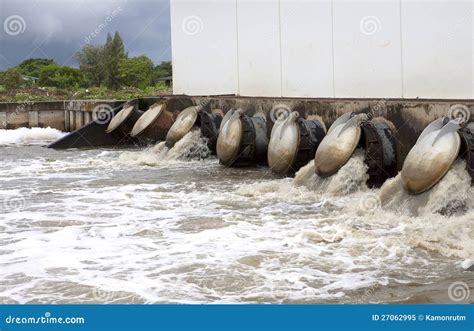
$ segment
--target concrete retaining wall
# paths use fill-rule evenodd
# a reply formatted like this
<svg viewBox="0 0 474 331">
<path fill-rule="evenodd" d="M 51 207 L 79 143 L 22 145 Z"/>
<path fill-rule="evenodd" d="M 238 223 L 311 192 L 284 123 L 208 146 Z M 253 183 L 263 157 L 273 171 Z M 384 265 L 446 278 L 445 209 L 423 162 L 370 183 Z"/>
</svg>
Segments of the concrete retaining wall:
<svg viewBox="0 0 474 331">
<path fill-rule="evenodd" d="M 191 103 L 196 104 L 208 104 L 209 109 L 221 109 L 225 112 L 232 108 L 241 108 L 250 114 L 261 112 L 267 117 L 268 129 L 271 129 L 275 115 L 275 109 L 282 106 L 291 111 L 298 111 L 302 117 L 319 116 L 328 128 L 336 118 L 346 112 L 370 113 L 375 117 L 381 117 L 393 123 L 395 129 L 399 155 L 399 159 L 403 160 L 416 141 L 422 130 L 432 121 L 443 116 L 452 116 L 453 107 L 460 106 L 467 110 L 468 125 L 474 132 L 474 100 L 463 100 L 373 99 L 317 99 L 287 98 L 268 98 L 225 96 L 201 97 L 175 96 L 153 97 L 140 99 L 139 109 L 146 111 L 151 104 L 167 98 L 171 101 L 170 110 L 179 111 L 187 107 Z M 63 131 L 74 131 L 95 119 L 94 109 L 101 105 L 117 107 L 124 101 L 97 100 L 79 101 L 69 101 L 22 103 L 0 103 L 0 129 L 12 129 L 20 127 L 51 127 Z"/>
<path fill-rule="evenodd" d="M 263 98 L 223 96 L 210 98 L 198 97 L 192 97 L 194 104 L 210 102 L 210 107 L 221 109 L 225 112 L 231 108 L 241 108 L 249 113 L 261 112 L 266 114 L 268 126 L 270 130 L 273 123 L 272 118 L 277 114 L 271 114 L 280 106 L 288 107 L 289 111 L 297 111 L 305 118 L 312 116 L 319 116 L 328 128 L 338 117 L 347 112 L 366 113 L 371 113 L 374 118 L 382 117 L 394 124 L 399 154 L 399 159 L 403 160 L 416 141 L 423 129 L 434 120 L 441 117 L 454 115 L 456 109 L 467 110 L 466 116 L 470 127 L 474 132 L 474 100 L 458 100 L 408 99 L 312 99 L 290 98 Z"/>
<path fill-rule="evenodd" d="M 31 102 L 33 101 L 14 103 L 0 103 L 0 129 L 14 129 L 22 127 L 49 127 L 68 132 L 73 131 L 92 121 L 95 116 L 94 109 L 99 106 L 109 107 L 113 108 L 123 103 L 123 101 L 103 100 L 76 100 L 74 101 L 61 101 Z"/>
</svg>

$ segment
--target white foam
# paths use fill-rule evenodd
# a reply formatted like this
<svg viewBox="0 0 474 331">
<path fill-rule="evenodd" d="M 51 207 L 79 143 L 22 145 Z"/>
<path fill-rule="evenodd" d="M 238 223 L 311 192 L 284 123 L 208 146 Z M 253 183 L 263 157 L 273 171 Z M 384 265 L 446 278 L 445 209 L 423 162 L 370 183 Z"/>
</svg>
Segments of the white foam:
<svg viewBox="0 0 474 331">
<path fill-rule="evenodd" d="M 370 190 L 365 186 L 366 168 L 360 153 L 353 158 L 332 178 L 316 178 L 311 163 L 301 170 L 294 179 L 274 179 L 268 169 L 230 169 L 219 166 L 216 160 L 186 162 L 196 136 L 190 136 L 172 151 L 160 144 L 144 151 L 133 152 L 109 151 L 80 151 L 56 153 L 49 157 L 46 150 L 38 149 L 33 161 L 8 159 L 0 169 L 0 178 L 15 178 L 8 182 L 2 180 L 0 192 L 0 249 L 3 253 L 0 265 L 0 301 L 71 303 L 112 302 L 117 303 L 143 302 L 154 303 L 369 302 L 403 300 L 405 296 L 392 289 L 399 284 L 409 284 L 412 288 L 458 276 L 460 268 L 474 260 L 474 221 L 472 205 L 445 215 L 438 213 L 454 195 L 470 188 L 464 163 L 457 163 L 444 179 L 423 198 L 403 195 L 396 177 L 379 190 Z M 387 289 L 364 297 L 365 289 Z M 204 155 L 199 152 L 190 157 L 199 159 Z M 30 162 L 35 175 L 28 173 Z"/>
<path fill-rule="evenodd" d="M 20 128 L 12 130 L 8 130 L 0 129 L 0 146 L 11 145 L 39 145 L 48 143 L 56 140 L 67 134 L 58 130 L 49 127 L 47 128 Z"/>
<path fill-rule="evenodd" d="M 124 152 L 119 158 L 119 163 L 131 165 L 157 166 L 174 161 L 179 161 L 200 160 L 209 157 L 210 151 L 207 145 L 207 139 L 203 137 L 200 130 L 194 130 L 189 132 L 170 149 L 165 146 L 165 142 L 161 142 L 154 146 L 143 151 L 137 152 Z"/>
</svg>

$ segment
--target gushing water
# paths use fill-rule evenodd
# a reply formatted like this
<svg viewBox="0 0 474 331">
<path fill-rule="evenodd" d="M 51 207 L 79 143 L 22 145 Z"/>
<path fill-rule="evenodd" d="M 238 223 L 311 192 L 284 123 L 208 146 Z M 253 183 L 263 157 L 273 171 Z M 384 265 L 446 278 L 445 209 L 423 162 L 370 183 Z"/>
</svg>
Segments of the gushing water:
<svg viewBox="0 0 474 331">
<path fill-rule="evenodd" d="M 48 128 L 42 129 L 44 128 L 34 128 L 30 129 L 26 128 L 21 128 L 13 130 L 8 130 L 0 129 L 0 146 L 17 145 L 26 145 L 43 144 L 54 141 L 60 138 L 66 134 L 56 129 Z"/>
<path fill-rule="evenodd" d="M 187 134 L 170 149 L 165 146 L 165 142 L 161 142 L 154 146 L 140 152 L 126 152 L 120 155 L 119 162 L 126 164 L 157 166 L 161 164 L 165 164 L 171 161 L 178 161 L 201 160 L 208 158 L 211 154 L 207 144 L 207 139 L 201 135 L 200 130 L 192 130 Z"/>
<path fill-rule="evenodd" d="M 169 150 L 162 144 L 140 151 L 95 150 L 83 151 L 53 151 L 37 146 L 0 147 L 2 158 L 0 197 L 0 302 L 61 303 L 111 302 L 124 303 L 285 302 L 289 303 L 330 302 L 450 302 L 447 290 L 452 281 L 463 281 L 472 286 L 472 276 L 463 270 L 474 261 L 474 220 L 471 189 L 464 162 L 458 162 L 443 180 L 430 192 L 414 197 L 405 194 L 397 177 L 389 181 L 379 190 L 370 190 L 365 186 L 366 168 L 360 151 L 333 177 L 324 179 L 316 177 L 312 162 L 299 171 L 294 179 L 276 179 L 267 168 L 228 169 L 220 166 L 215 158 L 210 158 L 205 142 L 196 130 Z"/>
</svg>

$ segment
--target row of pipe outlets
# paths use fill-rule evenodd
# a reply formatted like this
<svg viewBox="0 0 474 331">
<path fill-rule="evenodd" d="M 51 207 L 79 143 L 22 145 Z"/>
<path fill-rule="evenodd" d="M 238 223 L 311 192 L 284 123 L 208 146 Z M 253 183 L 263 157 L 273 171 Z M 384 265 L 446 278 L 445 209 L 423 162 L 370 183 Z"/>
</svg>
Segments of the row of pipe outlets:
<svg viewBox="0 0 474 331">
<path fill-rule="evenodd" d="M 221 164 L 228 166 L 243 166 L 253 164 L 268 164 L 272 171 L 279 175 L 286 176 L 292 175 L 314 158 L 316 173 L 322 177 L 328 177 L 336 173 L 351 157 L 357 147 L 364 148 L 368 167 L 369 179 L 367 183 L 370 187 L 379 186 L 388 178 L 396 175 L 397 158 L 396 145 L 390 125 L 383 121 L 368 121 L 367 116 L 362 114 L 347 113 L 336 120 L 327 132 L 324 123 L 318 120 L 310 120 L 301 118 L 297 112 L 290 113 L 285 116 L 281 116 L 275 121 L 268 142 L 264 119 L 260 116 L 249 117 L 241 110 L 231 111 L 227 113 L 222 122 L 217 145 L 217 155 Z"/>
<path fill-rule="evenodd" d="M 207 140 L 211 153 L 216 154 L 221 164 L 228 167 L 239 167 L 253 165 L 268 165 L 275 174 L 289 177 L 314 158 L 315 172 L 320 177 L 330 177 L 348 162 L 357 148 L 364 149 L 368 175 L 367 186 L 372 187 L 380 187 L 387 179 L 397 175 L 397 147 L 394 127 L 392 123 L 382 118 L 369 119 L 366 114 L 346 113 L 338 118 L 327 131 L 323 122 L 315 119 L 304 119 L 296 112 L 284 114 L 276 120 L 268 136 L 266 118 L 260 114 L 249 116 L 241 109 L 231 109 L 224 115 L 221 110 L 205 111 L 202 106 L 191 106 L 181 111 L 178 115 L 167 110 L 166 102 L 153 104 L 146 112 L 139 110 L 137 102 L 125 104 L 122 109 L 110 122 L 107 131 L 110 135 L 118 133 L 139 144 L 147 144 L 159 141 L 166 141 L 166 147 L 171 148 L 190 131 L 198 128 Z M 463 128 L 455 121 L 445 117 L 434 121 L 422 132 L 415 145 L 408 154 L 401 170 L 401 177 L 404 189 L 411 194 L 419 194 L 430 189 L 446 174 L 456 159 L 460 157 L 466 159 L 469 172 L 474 182 L 474 136 L 469 129 Z"/>
<path fill-rule="evenodd" d="M 315 171 L 317 175 L 323 178 L 332 176 L 349 161 L 357 148 L 364 149 L 368 175 L 367 186 L 372 187 L 379 187 L 388 179 L 397 175 L 397 147 L 394 127 L 392 123 L 382 118 L 369 119 L 366 114 L 345 113 L 334 122 L 326 133 L 325 126 L 321 121 L 302 119 L 296 111 L 277 118 L 273 126 L 267 148 L 268 164 L 272 171 L 280 175 L 292 175 L 314 157 Z M 420 194 L 430 189 L 445 175 L 457 158 L 461 157 L 466 159 L 469 172 L 474 181 L 474 136 L 469 129 L 461 127 L 455 120 L 450 121 L 446 118 L 441 118 L 429 125 L 423 132 L 405 160 L 401 172 L 401 177 L 404 189 L 411 194 Z M 266 137 L 264 130 L 265 125 L 256 126 L 255 122 L 263 120 L 260 116 L 249 117 L 241 110 L 227 112 L 223 120 L 218 139 L 217 153 L 220 163 L 226 166 L 238 166 L 262 163 L 263 148 Z"/>
<path fill-rule="evenodd" d="M 154 143 L 160 141 L 166 141 L 166 147 L 171 148 L 189 132 L 195 128 L 200 129 L 203 136 L 207 138 L 209 149 L 215 153 L 217 140 L 218 131 L 222 118 L 222 112 L 217 110 L 210 113 L 204 111 L 202 106 L 192 106 L 183 110 L 178 114 L 168 110 L 166 102 L 152 104 L 148 110 L 144 112 L 138 109 L 138 103 L 125 104 L 120 112 L 115 115 L 110 122 L 106 131 L 110 134 L 119 134 L 130 139 L 136 144 L 144 145 Z"/>
<path fill-rule="evenodd" d="M 123 106 L 121 111 L 116 114 L 112 119 L 109 124 L 106 132 L 110 134 L 118 134 L 131 139 L 134 143 L 143 144 L 147 144 L 166 139 L 168 131 L 176 119 L 176 115 L 166 109 L 166 103 L 157 103 L 152 105 L 148 110 L 144 112 L 138 109 L 138 102 L 128 103 Z"/>
</svg>

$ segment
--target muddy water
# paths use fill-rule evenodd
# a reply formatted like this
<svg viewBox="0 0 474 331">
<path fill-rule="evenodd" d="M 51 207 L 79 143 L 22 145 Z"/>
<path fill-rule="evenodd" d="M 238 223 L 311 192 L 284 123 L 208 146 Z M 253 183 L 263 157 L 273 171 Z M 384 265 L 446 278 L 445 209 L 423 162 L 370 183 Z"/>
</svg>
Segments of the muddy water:
<svg viewBox="0 0 474 331">
<path fill-rule="evenodd" d="M 414 198 L 406 195 L 401 188 L 399 177 L 393 179 L 376 191 L 365 188 L 366 171 L 361 153 L 357 153 L 333 178 L 323 180 L 315 176 L 311 163 L 301 170 L 294 180 L 275 178 L 267 168 L 225 169 L 209 154 L 198 133 L 191 133 L 170 151 L 161 144 L 145 150 L 85 150 L 53 151 L 40 146 L 62 135 L 58 131 L 44 130 L 0 131 L 0 303 L 7 303 L 296 303 L 427 302 L 455 302 L 449 288 L 456 281 L 471 287 L 469 297 L 462 294 L 463 302 L 473 302 L 474 273 L 463 271 L 474 262 L 474 231 L 473 194 L 463 162 L 458 162 L 440 184 L 431 192 Z"/>
</svg>

